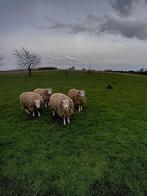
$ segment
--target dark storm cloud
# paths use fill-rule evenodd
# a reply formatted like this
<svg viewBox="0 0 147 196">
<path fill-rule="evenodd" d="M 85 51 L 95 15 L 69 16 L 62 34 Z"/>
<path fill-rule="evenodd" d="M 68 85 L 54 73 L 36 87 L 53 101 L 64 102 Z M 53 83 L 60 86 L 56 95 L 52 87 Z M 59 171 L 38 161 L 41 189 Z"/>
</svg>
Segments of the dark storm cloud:
<svg viewBox="0 0 147 196">
<path fill-rule="evenodd" d="M 104 33 L 110 34 L 121 35 L 124 37 L 129 38 L 136 38 L 140 40 L 147 40 L 147 22 L 130 17 L 121 17 L 117 15 L 108 15 L 103 18 L 98 17 L 94 15 L 91 14 L 87 16 L 83 22 L 76 23 L 66 23 L 60 20 L 50 19 L 52 18 L 46 17 L 45 17 L 48 21 L 50 24 L 50 26 L 44 27 L 36 27 L 34 28 L 41 29 L 46 29 L 53 30 L 56 32 L 65 32 L 75 34 L 82 33 L 86 33 L 95 35 L 99 36 L 103 34 Z"/>
<path fill-rule="evenodd" d="M 130 14 L 134 9 L 136 5 L 136 4 L 140 2 L 140 0 L 108 0 L 108 1 L 112 7 L 114 9 L 120 14 L 125 16 Z"/>
<path fill-rule="evenodd" d="M 19 31 L 19 28 L 23 26 L 24 27 L 28 26 L 31 24 L 36 24 L 38 21 L 38 25 L 43 25 L 41 22 L 42 17 L 48 12 L 50 17 L 54 18 L 58 17 L 63 19 L 63 22 L 66 18 L 68 20 L 67 21 L 71 22 L 73 17 L 78 16 L 76 17 L 82 18 L 80 17 L 86 13 L 92 12 L 89 10 L 93 10 L 96 6 L 100 7 L 103 1 L 104 0 L 100 0 L 97 4 L 97 0 L 93 0 L 92 3 L 87 0 L 56 0 L 0 0 L 0 26 L 1 24 L 0 32 L 5 32 L 11 30 L 15 30 Z M 59 25 L 63 25 L 61 24 L 57 24 L 57 26 Z"/>
<path fill-rule="evenodd" d="M 102 20 L 101 18 L 92 14 L 90 14 L 83 20 L 85 21 L 78 22 L 76 21 L 72 23 L 68 23 L 60 20 L 49 18 L 51 17 L 45 17 L 45 18 L 49 23 L 49 25 L 47 26 L 35 26 L 33 25 L 34 28 L 39 29 L 48 29 L 53 30 L 57 32 L 62 31 L 67 31 L 65 32 L 73 34 L 84 33 L 93 33 L 97 32 L 97 31 L 99 24 Z"/>
<path fill-rule="evenodd" d="M 125 37 L 129 38 L 133 38 L 135 37 L 140 40 L 147 40 L 147 21 L 141 21 L 136 19 L 130 18 L 124 18 L 116 16 L 106 16 L 104 22 L 100 24 L 100 31 L 98 32 L 104 32 L 112 34 L 119 34 Z"/>
</svg>

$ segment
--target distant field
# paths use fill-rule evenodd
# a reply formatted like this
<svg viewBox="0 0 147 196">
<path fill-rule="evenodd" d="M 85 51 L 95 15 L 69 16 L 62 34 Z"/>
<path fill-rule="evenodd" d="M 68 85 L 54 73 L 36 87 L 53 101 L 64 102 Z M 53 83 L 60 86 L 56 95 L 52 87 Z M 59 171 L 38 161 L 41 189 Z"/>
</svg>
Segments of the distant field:
<svg viewBox="0 0 147 196">
<path fill-rule="evenodd" d="M 89 73 L 71 72 L 67 75 L 64 72 L 53 71 L 49 72 L 34 72 L 32 77 L 28 77 L 25 73 L 4 73 L 0 74 L 0 195 L 40 196 L 61 195 L 73 196 L 102 195 L 110 196 L 111 195 L 147 195 L 147 78 L 139 76 L 131 76 L 123 74 L 97 73 L 87 74 Z M 60 120 L 53 118 L 49 109 L 45 109 L 41 117 L 33 119 L 28 116 L 20 109 L 19 100 L 19 94 L 24 91 L 32 90 L 37 87 L 51 87 L 56 91 L 67 93 L 68 89 L 73 88 L 85 89 L 87 94 L 87 103 L 82 113 L 76 111 L 72 119 L 72 124 L 63 127 Z M 105 89 L 108 84 L 113 85 L 113 90 Z"/>
</svg>

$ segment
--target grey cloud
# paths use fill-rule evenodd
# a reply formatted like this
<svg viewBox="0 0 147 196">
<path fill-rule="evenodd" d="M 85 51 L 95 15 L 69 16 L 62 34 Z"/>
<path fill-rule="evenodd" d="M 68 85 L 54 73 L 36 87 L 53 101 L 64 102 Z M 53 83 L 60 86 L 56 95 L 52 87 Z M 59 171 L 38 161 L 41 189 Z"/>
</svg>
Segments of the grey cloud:
<svg viewBox="0 0 147 196">
<path fill-rule="evenodd" d="M 114 34 L 119 34 L 127 38 L 133 38 L 135 37 L 140 40 L 147 40 L 147 22 L 137 19 L 130 17 L 121 17 L 117 15 L 108 15 L 103 18 L 98 17 L 94 15 L 90 14 L 82 21 L 84 22 L 76 23 L 69 23 L 63 22 L 59 20 L 54 20 L 50 18 L 46 17 L 45 18 L 49 21 L 50 25 L 46 27 L 37 27 L 35 28 L 44 29 L 48 29 L 53 30 L 57 32 L 63 31 L 64 32 L 76 34 L 81 33 L 86 33 L 95 35 L 99 36 L 103 34 L 103 33 Z"/>
<path fill-rule="evenodd" d="M 68 55 L 68 56 L 63 57 L 63 59 L 73 62 L 81 62 L 81 60 L 73 56 Z"/>
<path fill-rule="evenodd" d="M 44 26 L 37 26 L 33 25 L 31 26 L 37 29 L 48 29 L 58 31 L 56 32 L 63 31 L 68 31 L 66 32 L 73 34 L 84 33 L 95 33 L 97 30 L 99 25 L 102 20 L 101 18 L 92 14 L 89 14 L 82 22 L 78 22 L 76 21 L 73 23 L 62 22 L 61 20 L 54 19 L 45 16 L 45 18 L 49 23 L 48 25 Z"/>
<path fill-rule="evenodd" d="M 91 14 L 89 14 L 86 18 L 85 22 L 90 23 L 88 24 L 93 23 L 97 23 L 101 21 L 103 21 L 101 20 L 103 19 L 98 16 Z"/>
<path fill-rule="evenodd" d="M 4 56 L 0 54 L 0 66 L 4 65 L 3 61 L 4 57 Z"/>
<path fill-rule="evenodd" d="M 141 0 L 108 0 L 108 1 L 112 7 L 114 9 L 120 14 L 125 16 L 130 14 L 134 9 L 136 5 L 136 4 L 141 2 Z"/>
<path fill-rule="evenodd" d="M 74 66 L 85 64 L 85 61 L 78 57 L 73 56 L 71 55 L 61 56 L 53 55 L 49 55 L 51 56 L 46 56 L 43 61 L 45 63 L 43 63 L 44 65 L 48 64 L 58 66 L 64 67 L 65 66 L 70 66 L 74 65 Z"/>
<path fill-rule="evenodd" d="M 147 22 L 145 21 L 141 21 L 136 19 L 130 18 L 124 18 L 114 15 L 112 16 L 107 16 L 106 15 L 105 20 L 100 26 L 100 31 L 98 32 L 104 32 L 112 34 L 119 34 L 125 37 L 129 38 L 133 38 L 135 37 L 140 40 L 147 40 Z"/>
<path fill-rule="evenodd" d="M 9 32 L 11 29 L 11 31 L 19 26 L 20 29 L 20 25 L 22 25 L 27 24 L 27 23 L 29 20 L 30 13 L 33 8 L 34 4 L 34 1 L 30 1 L 29 4 L 27 1 L 13 0 L 14 1 L 6 0 L 0 0 L 0 23 L 1 25 L 0 32 Z"/>
<path fill-rule="evenodd" d="M 75 63 L 81 63 L 82 61 L 82 60 L 78 58 L 73 56 L 68 55 L 66 56 L 61 56 L 63 57 L 57 56 L 50 56 L 46 57 L 46 59 L 51 60 L 56 62 L 65 63 L 69 62 L 70 64 L 70 62 Z"/>
</svg>

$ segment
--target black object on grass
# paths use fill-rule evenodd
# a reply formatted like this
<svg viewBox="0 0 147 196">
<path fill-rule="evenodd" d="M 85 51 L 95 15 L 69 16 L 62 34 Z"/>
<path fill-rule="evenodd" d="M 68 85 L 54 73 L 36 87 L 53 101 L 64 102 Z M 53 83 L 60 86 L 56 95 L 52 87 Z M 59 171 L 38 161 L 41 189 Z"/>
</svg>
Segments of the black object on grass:
<svg viewBox="0 0 147 196">
<path fill-rule="evenodd" d="M 108 89 L 113 89 L 112 85 L 107 85 L 106 89 L 107 88 Z"/>
</svg>

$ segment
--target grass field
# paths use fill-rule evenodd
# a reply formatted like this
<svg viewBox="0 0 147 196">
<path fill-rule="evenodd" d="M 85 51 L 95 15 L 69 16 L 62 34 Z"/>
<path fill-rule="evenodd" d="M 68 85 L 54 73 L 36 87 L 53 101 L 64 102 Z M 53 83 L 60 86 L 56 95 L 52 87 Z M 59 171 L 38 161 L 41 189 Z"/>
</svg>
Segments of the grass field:
<svg viewBox="0 0 147 196">
<path fill-rule="evenodd" d="M 56 72 L 34 72 L 32 77 L 28 77 L 25 73 L 6 73 L 0 74 L 0 195 L 42 196 L 59 195 L 75 196 L 100 195 L 147 195 L 147 77 L 106 73 L 79 73 L 72 72 L 68 74 L 54 71 Z M 31 90 L 37 87 L 51 87 L 56 91 L 67 93 L 67 90 L 71 88 L 81 88 L 86 90 L 87 96 L 87 102 L 82 113 L 75 112 L 73 117 L 71 126 L 63 126 L 62 121 L 52 117 L 51 112 L 49 108 L 45 109 L 40 118 L 31 118 L 20 109 L 19 100 L 19 93 Z M 113 90 L 105 89 L 109 83 L 113 86 Z"/>
</svg>

